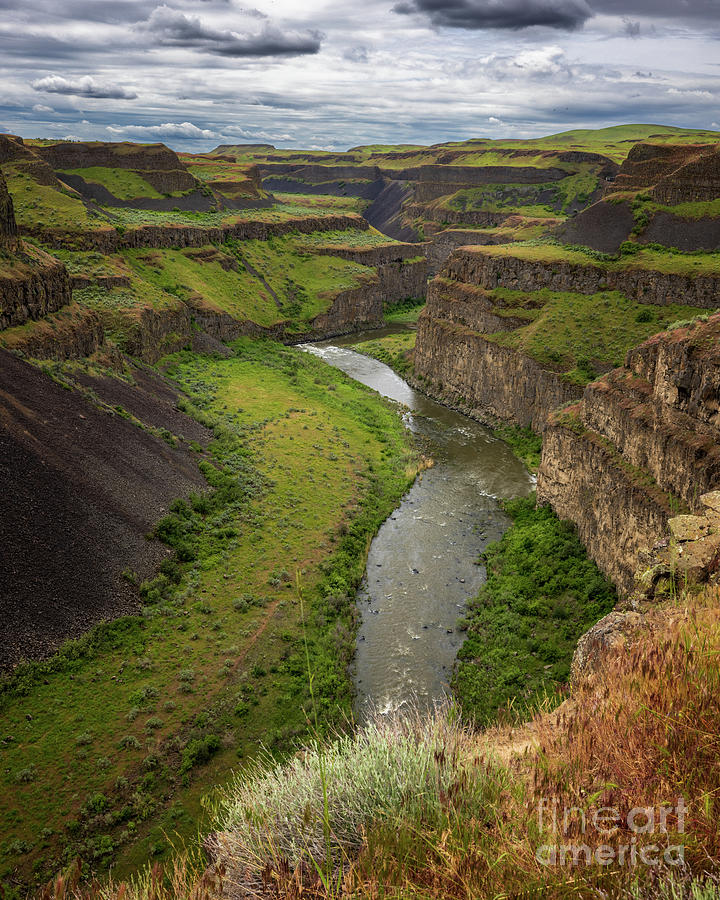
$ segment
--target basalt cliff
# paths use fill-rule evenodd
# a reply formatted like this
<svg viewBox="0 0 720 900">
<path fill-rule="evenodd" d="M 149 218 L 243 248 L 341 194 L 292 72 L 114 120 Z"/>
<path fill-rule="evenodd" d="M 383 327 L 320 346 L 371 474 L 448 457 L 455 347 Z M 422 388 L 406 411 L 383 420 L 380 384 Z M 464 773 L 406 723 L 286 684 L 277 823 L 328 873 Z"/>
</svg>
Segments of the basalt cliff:
<svg viewBox="0 0 720 900">
<path fill-rule="evenodd" d="M 658 335 L 628 352 L 625 365 L 586 387 L 581 400 L 551 414 L 544 433 L 542 461 L 538 475 L 538 500 L 552 504 L 559 516 L 574 520 L 591 556 L 625 593 L 631 590 L 636 572 L 650 566 L 653 548 L 665 540 L 668 520 L 685 513 L 699 513 L 702 509 L 701 496 L 720 487 L 720 314 Z M 707 559 L 706 576 L 717 563 L 717 547 Z"/>
<path fill-rule="evenodd" d="M 552 231 L 555 240 L 460 247 L 452 252 L 429 285 L 427 305 L 419 320 L 414 357 L 414 376 L 427 392 L 484 420 L 531 427 L 543 435 L 543 456 L 538 478 L 538 501 L 551 504 L 560 516 L 574 521 L 590 555 L 626 596 L 632 592 L 637 571 L 651 566 L 656 546 L 666 541 L 669 519 L 701 510 L 700 497 L 720 486 L 718 316 L 713 314 L 720 305 L 720 263 L 707 236 L 720 234 L 714 205 L 720 195 L 717 145 L 636 145 L 605 190 L 606 197 Z M 711 547 L 704 566 L 695 566 L 694 573 L 708 575 L 718 563 Z M 575 246 L 561 245 L 557 237 L 573 241 Z"/>
</svg>

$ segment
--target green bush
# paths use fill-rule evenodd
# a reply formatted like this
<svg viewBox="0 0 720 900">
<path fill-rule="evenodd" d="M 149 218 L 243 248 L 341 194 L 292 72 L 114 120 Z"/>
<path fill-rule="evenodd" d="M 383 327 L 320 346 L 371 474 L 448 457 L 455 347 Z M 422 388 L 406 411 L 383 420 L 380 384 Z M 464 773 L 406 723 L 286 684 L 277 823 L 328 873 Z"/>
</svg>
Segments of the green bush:
<svg viewBox="0 0 720 900">
<path fill-rule="evenodd" d="M 571 659 L 578 638 L 614 606 L 616 598 L 614 589 L 588 557 L 571 523 L 559 520 L 550 507 L 536 508 L 534 496 L 506 502 L 504 507 L 514 523 L 500 541 L 488 547 L 483 556 L 488 572 L 487 582 L 470 605 L 462 625 L 467 628 L 467 637 L 458 655 L 459 662 L 453 685 L 466 716 L 477 723 L 486 723 L 511 702 L 517 715 L 524 715 L 547 694 L 557 691 L 568 679 Z"/>
<path fill-rule="evenodd" d="M 182 774 L 188 772 L 195 767 L 207 763 L 220 748 L 221 744 L 220 738 L 214 734 L 210 734 L 190 741 L 183 752 L 180 770 Z"/>
</svg>

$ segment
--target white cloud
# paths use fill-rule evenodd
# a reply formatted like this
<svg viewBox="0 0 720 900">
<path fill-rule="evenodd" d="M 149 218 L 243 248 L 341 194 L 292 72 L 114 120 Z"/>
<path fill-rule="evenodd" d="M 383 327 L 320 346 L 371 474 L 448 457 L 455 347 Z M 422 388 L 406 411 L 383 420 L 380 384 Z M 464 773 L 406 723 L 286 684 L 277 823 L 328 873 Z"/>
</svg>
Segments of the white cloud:
<svg viewBox="0 0 720 900">
<path fill-rule="evenodd" d="M 190 122 L 174 123 L 170 122 L 152 126 L 129 125 L 121 126 L 112 125 L 108 126 L 106 130 L 115 135 L 121 135 L 141 137 L 152 136 L 152 137 L 173 138 L 213 139 L 221 137 L 220 133 L 207 129 L 202 129 Z"/>
<path fill-rule="evenodd" d="M 706 99 L 713 99 L 713 94 L 706 90 L 691 89 L 689 90 L 682 90 L 674 88 L 669 88 L 667 94 L 686 97 L 696 97 Z"/>
<path fill-rule="evenodd" d="M 50 75 L 32 82 L 31 87 L 36 91 L 103 99 L 135 99 L 139 95 L 121 86 L 97 83 L 92 76 L 87 75 L 76 78 L 68 78 L 57 75 Z"/>
</svg>

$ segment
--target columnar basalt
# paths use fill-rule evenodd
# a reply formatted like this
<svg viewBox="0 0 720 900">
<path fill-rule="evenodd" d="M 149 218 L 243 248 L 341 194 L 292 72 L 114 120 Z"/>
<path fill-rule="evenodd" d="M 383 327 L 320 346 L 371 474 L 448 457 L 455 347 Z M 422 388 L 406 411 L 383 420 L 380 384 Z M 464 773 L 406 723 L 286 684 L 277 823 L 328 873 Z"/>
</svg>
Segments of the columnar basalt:
<svg viewBox="0 0 720 900">
<path fill-rule="evenodd" d="M 75 302 L 37 321 L 30 322 L 23 326 L 8 329 L 0 333 L 0 346 L 15 353 L 21 352 L 25 357 L 39 359 L 53 359 L 59 361 L 89 357 L 104 345 L 104 328 L 101 320 L 97 313 Z"/>
<path fill-rule="evenodd" d="M 455 252 L 448 260 L 446 274 L 453 279 L 477 284 L 487 289 L 499 287 L 528 291 L 544 288 L 557 291 L 569 291 L 590 294 L 616 289 L 631 299 L 642 303 L 663 306 L 678 303 L 709 309 L 720 307 L 720 274 L 692 274 L 654 271 L 635 266 L 631 263 L 607 265 L 561 259 L 533 259 L 523 254 L 513 255 L 511 249 L 501 255 L 485 252 L 482 247 L 467 247 Z"/>
<path fill-rule="evenodd" d="M 255 220 L 240 221 L 218 226 L 150 225 L 124 230 L 107 227 L 103 229 L 83 231 L 64 231 L 57 229 L 28 229 L 28 233 L 40 239 L 52 249 L 97 250 L 104 253 L 112 253 L 123 249 L 150 248 L 164 249 L 206 246 L 211 243 L 224 243 L 227 239 L 248 240 L 266 240 L 270 237 L 296 233 L 307 234 L 317 231 L 328 231 L 352 229 L 367 230 L 368 222 L 358 215 L 349 214 L 345 215 L 326 215 L 296 217 L 277 222 L 266 222 Z"/>
<path fill-rule="evenodd" d="M 426 308 L 420 316 L 415 353 L 415 376 L 429 394 L 489 422 L 502 421 L 542 430 L 551 409 L 579 397 L 581 389 L 519 351 L 494 342 L 478 329 L 496 326 L 498 318 L 484 290 L 472 285 L 449 285 L 436 281 L 431 284 Z M 502 321 L 506 329 L 518 324 L 511 319 Z"/>
<path fill-rule="evenodd" d="M 37 248 L 28 245 L 19 247 L 6 261 L 0 260 L 0 331 L 10 327 L 24 324 L 29 320 L 35 320 L 54 312 L 71 302 L 71 293 L 68 275 L 64 265 Z"/>
<path fill-rule="evenodd" d="M 587 387 L 580 403 L 552 415 L 544 437 L 542 461 L 538 478 L 538 499 L 550 503 L 561 517 L 572 519 L 595 562 L 626 592 L 631 588 L 635 571 L 665 532 L 667 521 L 681 510 L 698 511 L 701 495 L 720 484 L 720 314 L 659 335 L 627 353 L 626 365 Z"/>
</svg>

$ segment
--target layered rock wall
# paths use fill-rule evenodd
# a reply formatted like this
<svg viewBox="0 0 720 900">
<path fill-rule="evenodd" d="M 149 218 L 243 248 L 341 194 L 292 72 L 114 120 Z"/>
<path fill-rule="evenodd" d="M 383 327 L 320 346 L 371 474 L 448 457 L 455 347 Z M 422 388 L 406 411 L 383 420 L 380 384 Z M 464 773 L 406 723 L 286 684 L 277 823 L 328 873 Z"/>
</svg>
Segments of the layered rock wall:
<svg viewBox="0 0 720 900">
<path fill-rule="evenodd" d="M 559 405 L 577 398 L 581 390 L 515 349 L 499 345 L 473 329 L 450 321 L 441 303 L 429 304 L 419 318 L 415 357 L 415 374 L 428 393 L 452 405 L 471 409 L 474 416 L 490 422 L 501 421 L 542 430 L 550 411 Z M 474 314 L 480 316 L 484 313 L 479 308 Z"/>
<path fill-rule="evenodd" d="M 84 358 L 92 355 L 104 345 L 104 328 L 98 313 L 74 303 L 38 321 L 32 322 L 18 328 L 12 328 L 0 333 L 0 345 L 6 349 L 36 359 L 53 359 L 59 361 Z"/>
<path fill-rule="evenodd" d="M 610 443 L 602 440 L 599 435 L 578 425 L 566 414 L 565 418 L 555 415 L 551 417 L 543 436 L 543 455 L 538 477 L 538 502 L 551 504 L 560 518 L 572 520 L 591 557 L 602 571 L 615 583 L 621 593 L 627 593 L 632 587 L 634 574 L 655 543 L 663 536 L 668 518 L 673 515 L 673 509 L 663 492 L 643 483 L 632 469 L 625 465 Z"/>
<path fill-rule="evenodd" d="M 224 243 L 227 239 L 248 240 L 266 240 L 270 237 L 296 233 L 307 234 L 316 231 L 355 229 L 366 230 L 369 226 L 367 221 L 358 215 L 307 216 L 290 219 L 278 222 L 242 221 L 215 227 L 189 226 L 184 225 L 144 226 L 126 230 L 107 228 L 102 230 L 81 232 L 65 232 L 58 230 L 38 229 L 31 232 L 49 246 L 57 249 L 98 250 L 105 253 L 113 253 L 123 249 L 144 248 L 166 249 L 205 246 L 210 243 Z"/>
<path fill-rule="evenodd" d="M 428 264 L 429 273 L 434 275 L 439 272 L 453 251 L 461 246 L 472 245 L 498 245 L 512 242 L 512 234 L 495 234 L 491 232 L 484 233 L 477 230 L 454 228 L 437 232 L 423 245 Z"/>
<path fill-rule="evenodd" d="M 485 254 L 481 248 L 464 248 L 455 252 L 448 261 L 446 272 L 453 279 L 477 284 L 487 289 L 499 287 L 529 291 L 547 288 L 555 291 L 593 294 L 603 291 L 618 290 L 637 302 L 662 306 L 680 303 L 692 306 L 711 309 L 720 307 L 720 274 L 694 275 L 654 271 L 632 267 L 631 263 L 625 267 L 558 260 L 535 260 L 518 256 Z"/>
<path fill-rule="evenodd" d="M 64 265 L 36 248 L 22 248 L 7 261 L 0 260 L 0 330 L 23 324 L 30 320 L 36 320 L 56 311 L 71 302 L 70 282 Z"/>
<path fill-rule="evenodd" d="M 591 556 L 625 593 L 632 587 L 634 573 L 666 531 L 667 521 L 679 512 L 698 510 L 701 495 L 720 486 L 720 314 L 701 322 L 658 335 L 628 353 L 625 366 L 586 387 L 581 403 L 553 414 L 544 435 L 543 454 L 538 477 L 538 500 L 551 503 L 559 516 L 574 520 Z"/>
<path fill-rule="evenodd" d="M 408 243 L 397 243 L 370 247 L 349 247 L 328 245 L 315 248 L 316 252 L 326 255 L 336 256 L 363 265 L 376 268 L 378 275 L 378 287 L 381 303 L 392 304 L 410 298 L 421 298 L 426 296 L 428 267 L 426 259 L 417 245 Z"/>
<path fill-rule="evenodd" d="M 103 167 L 153 171 L 163 171 L 186 170 L 176 153 L 162 143 L 148 144 L 139 144 L 128 142 L 80 142 L 64 141 L 53 144 L 32 146 L 33 151 L 48 162 L 53 169 L 72 169 L 92 167 Z"/>
</svg>

